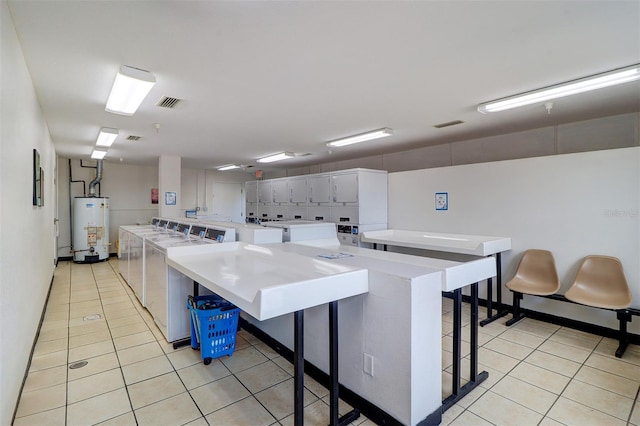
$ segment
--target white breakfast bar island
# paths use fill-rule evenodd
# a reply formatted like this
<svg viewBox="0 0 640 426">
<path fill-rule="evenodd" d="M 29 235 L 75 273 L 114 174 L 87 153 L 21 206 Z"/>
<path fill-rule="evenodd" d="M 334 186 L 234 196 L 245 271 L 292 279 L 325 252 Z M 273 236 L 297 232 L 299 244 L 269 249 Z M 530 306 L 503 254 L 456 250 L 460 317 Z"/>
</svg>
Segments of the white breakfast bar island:
<svg viewBox="0 0 640 426">
<path fill-rule="evenodd" d="M 442 381 L 442 311 L 441 292 L 472 285 L 496 275 L 495 259 L 491 257 L 462 262 L 428 258 L 341 245 L 336 238 L 298 243 L 280 243 L 264 245 L 236 243 L 183 247 L 178 250 L 167 249 L 167 264 L 171 267 L 239 307 L 247 321 L 294 352 L 294 418 L 296 426 L 303 424 L 303 380 L 305 359 L 330 376 L 330 425 L 349 424 L 359 415 L 355 410 L 338 419 L 338 383 L 387 413 L 403 425 L 440 424 L 443 408 Z"/>
</svg>

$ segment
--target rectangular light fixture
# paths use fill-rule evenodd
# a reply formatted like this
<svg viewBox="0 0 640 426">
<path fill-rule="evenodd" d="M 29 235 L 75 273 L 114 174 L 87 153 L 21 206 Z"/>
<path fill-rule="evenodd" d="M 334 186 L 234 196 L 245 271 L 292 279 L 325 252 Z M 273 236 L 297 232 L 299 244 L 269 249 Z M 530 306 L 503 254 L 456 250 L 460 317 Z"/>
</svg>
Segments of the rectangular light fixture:
<svg viewBox="0 0 640 426">
<path fill-rule="evenodd" d="M 96 142 L 96 146 L 103 147 L 110 147 L 113 143 L 117 137 L 119 133 L 119 129 L 109 128 L 102 128 L 99 134 Z"/>
<path fill-rule="evenodd" d="M 477 109 L 481 113 L 497 112 L 536 103 L 540 103 L 554 99 L 585 92 L 602 88 L 634 81 L 640 79 L 640 64 L 627 67 L 560 84 L 489 102 L 480 104 Z"/>
<path fill-rule="evenodd" d="M 290 158 L 292 158 L 296 155 L 290 152 L 281 152 L 283 153 L 276 154 L 258 159 L 257 162 L 262 163 L 268 163 L 282 160 Z"/>
<path fill-rule="evenodd" d="M 326 143 L 327 146 L 332 147 L 339 147 L 371 140 L 389 136 L 393 134 L 392 129 L 388 128 L 384 128 L 360 134 L 339 139 Z"/>
<path fill-rule="evenodd" d="M 222 171 L 224 171 L 236 169 L 240 168 L 241 166 L 233 164 L 228 165 L 217 167 L 217 170 Z"/>
<path fill-rule="evenodd" d="M 105 111 L 125 115 L 133 115 L 156 82 L 155 77 L 147 71 L 127 66 L 121 66 L 115 80 L 107 102 Z"/>
<path fill-rule="evenodd" d="M 94 149 L 91 155 L 91 159 L 98 159 L 98 160 L 102 159 L 106 156 L 107 152 L 102 150 Z"/>
</svg>

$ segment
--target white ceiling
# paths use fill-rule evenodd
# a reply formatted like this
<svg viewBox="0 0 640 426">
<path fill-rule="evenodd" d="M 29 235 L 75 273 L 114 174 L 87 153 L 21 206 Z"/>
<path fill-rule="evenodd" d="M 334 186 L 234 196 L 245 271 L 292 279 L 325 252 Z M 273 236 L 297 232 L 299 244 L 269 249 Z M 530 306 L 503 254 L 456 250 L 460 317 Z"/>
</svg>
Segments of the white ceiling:
<svg viewBox="0 0 640 426">
<path fill-rule="evenodd" d="M 484 116 L 475 110 L 479 103 L 614 69 L 640 63 L 640 1 L 317 1 L 313 2 L 245 1 L 101 1 L 9 0 L 9 6 L 42 109 L 59 156 L 88 159 L 100 127 L 120 128 L 120 134 L 105 160 L 157 165 L 158 155 L 180 155 L 183 167 L 208 168 L 230 163 L 253 165 L 258 157 L 283 151 L 312 154 L 273 164 L 277 167 L 295 167 L 486 136 L 640 110 L 640 82 L 557 100 L 549 115 L 542 104 Z M 106 113 L 103 108 L 120 64 L 145 69 L 156 75 L 157 83 L 134 117 Z M 384 127 L 393 128 L 394 136 L 327 152 L 326 141 Z M 184 100 L 175 110 L 154 106 L 164 95 Z M 433 125 L 454 120 L 464 120 L 464 124 L 437 130 Z M 128 135 L 142 136 L 138 142 L 125 141 Z"/>
</svg>

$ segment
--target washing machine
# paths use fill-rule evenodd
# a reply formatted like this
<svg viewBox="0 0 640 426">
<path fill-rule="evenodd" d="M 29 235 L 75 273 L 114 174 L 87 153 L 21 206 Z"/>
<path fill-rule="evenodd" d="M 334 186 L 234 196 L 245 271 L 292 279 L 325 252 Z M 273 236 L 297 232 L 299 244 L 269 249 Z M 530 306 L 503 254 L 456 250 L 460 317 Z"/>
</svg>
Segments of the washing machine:
<svg viewBox="0 0 640 426">
<path fill-rule="evenodd" d="M 204 244 L 218 244 L 224 241 L 223 230 L 202 228 L 191 226 L 188 235 L 178 234 L 173 238 L 150 238 L 146 241 L 145 258 L 146 280 L 144 290 L 144 298 L 147 310 L 151 313 L 156 323 L 168 342 L 184 339 L 190 336 L 190 316 L 186 306 L 187 297 L 194 292 L 194 284 L 192 280 L 166 264 L 166 252 L 168 247 L 176 248 Z"/>
</svg>

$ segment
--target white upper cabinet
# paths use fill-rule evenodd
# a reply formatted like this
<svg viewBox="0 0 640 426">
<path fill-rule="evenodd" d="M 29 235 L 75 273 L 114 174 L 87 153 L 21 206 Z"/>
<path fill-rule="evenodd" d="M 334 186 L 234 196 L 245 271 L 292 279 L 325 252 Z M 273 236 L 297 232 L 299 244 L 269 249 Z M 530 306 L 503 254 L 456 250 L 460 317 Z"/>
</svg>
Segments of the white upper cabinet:
<svg viewBox="0 0 640 426">
<path fill-rule="evenodd" d="M 308 177 L 307 181 L 309 190 L 309 203 L 331 203 L 331 179 L 330 175 L 317 175 L 319 176 Z"/>
<path fill-rule="evenodd" d="M 288 179 L 279 179 L 275 180 L 272 180 L 272 187 L 273 195 L 272 202 L 277 203 L 288 203 L 290 198 L 289 194 L 288 185 L 287 186 Z"/>
<path fill-rule="evenodd" d="M 257 185 L 258 181 L 250 181 L 245 183 L 245 198 L 247 203 L 257 203 L 258 199 Z"/>
<path fill-rule="evenodd" d="M 258 202 L 261 203 L 269 203 L 269 204 L 273 202 L 272 185 L 272 181 L 267 180 L 265 181 L 258 181 Z"/>
<path fill-rule="evenodd" d="M 296 178 L 288 180 L 289 196 L 289 203 L 307 203 L 307 178 Z"/>
<path fill-rule="evenodd" d="M 332 176 L 332 190 L 333 196 L 332 201 L 335 203 L 357 203 L 359 190 L 358 183 L 358 173 L 354 171 L 354 173 L 338 174 Z"/>
</svg>

